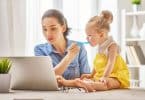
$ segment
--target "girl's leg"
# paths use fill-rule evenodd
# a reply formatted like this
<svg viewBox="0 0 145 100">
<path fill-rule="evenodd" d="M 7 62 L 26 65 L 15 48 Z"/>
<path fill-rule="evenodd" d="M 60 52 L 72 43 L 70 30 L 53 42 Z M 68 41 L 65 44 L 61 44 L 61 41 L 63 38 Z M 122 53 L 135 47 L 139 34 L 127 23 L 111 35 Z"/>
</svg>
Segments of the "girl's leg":
<svg viewBox="0 0 145 100">
<path fill-rule="evenodd" d="M 107 85 L 108 89 L 115 89 L 120 88 L 121 84 L 116 78 L 109 78 L 107 79 L 108 83 Z"/>
<path fill-rule="evenodd" d="M 60 85 L 70 87 L 76 87 L 77 83 L 76 85 L 77 81 L 76 79 L 74 80 L 67 80 L 65 79 L 61 76 L 57 76 L 57 80 Z"/>
<path fill-rule="evenodd" d="M 78 79 L 71 80 L 67 80 L 65 79 L 61 76 L 57 76 L 56 79 L 57 77 L 57 81 L 59 85 L 60 86 L 73 87 L 78 87 L 83 88 L 87 93 L 87 89 L 86 86 L 83 81 L 78 78 Z"/>
<path fill-rule="evenodd" d="M 107 83 L 106 84 L 99 81 L 93 81 L 88 79 L 86 80 L 75 79 L 73 80 L 66 80 L 61 76 L 57 76 L 57 80 L 59 85 L 63 86 L 72 87 L 79 87 L 83 88 L 86 92 L 94 92 L 95 90 L 98 91 L 102 91 L 112 89 L 120 88 L 120 82 L 115 78 L 106 78 Z"/>
<path fill-rule="evenodd" d="M 98 91 L 102 91 L 111 89 L 120 88 L 120 83 L 117 79 L 113 78 L 108 78 L 106 79 L 107 83 L 106 84 L 99 81 L 88 81 L 84 80 L 84 82 L 86 86 L 88 91 L 91 92 L 94 90 Z"/>
<path fill-rule="evenodd" d="M 107 85 L 101 82 L 97 81 L 87 81 L 85 80 L 83 81 L 87 88 L 88 92 L 91 92 L 95 90 L 97 91 L 102 90 L 107 90 Z"/>
</svg>

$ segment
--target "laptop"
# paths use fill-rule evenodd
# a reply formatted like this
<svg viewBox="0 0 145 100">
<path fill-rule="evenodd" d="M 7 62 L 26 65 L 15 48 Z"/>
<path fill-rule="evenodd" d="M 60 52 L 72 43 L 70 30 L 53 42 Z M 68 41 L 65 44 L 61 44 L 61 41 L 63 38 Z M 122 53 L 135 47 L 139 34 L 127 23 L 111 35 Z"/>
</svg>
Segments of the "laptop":
<svg viewBox="0 0 145 100">
<path fill-rule="evenodd" d="M 9 73 L 11 73 L 11 89 L 18 90 L 40 90 L 53 91 L 58 90 L 58 86 L 54 71 L 53 69 L 52 62 L 51 58 L 48 56 L 35 56 L 33 57 L 8 57 L 12 62 L 12 66 Z"/>
</svg>

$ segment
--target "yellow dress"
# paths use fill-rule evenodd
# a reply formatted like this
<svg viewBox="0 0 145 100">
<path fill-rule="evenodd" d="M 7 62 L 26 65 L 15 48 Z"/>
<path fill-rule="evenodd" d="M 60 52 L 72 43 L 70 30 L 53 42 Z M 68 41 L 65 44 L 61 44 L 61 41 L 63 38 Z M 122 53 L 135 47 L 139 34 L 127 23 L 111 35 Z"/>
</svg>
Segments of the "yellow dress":
<svg viewBox="0 0 145 100">
<path fill-rule="evenodd" d="M 114 66 L 114 67 L 111 74 L 108 76 L 111 77 L 118 79 L 118 80 L 121 84 L 121 87 L 119 88 L 128 88 L 130 85 L 129 78 L 130 80 L 129 76 L 129 72 L 128 68 L 126 64 L 120 55 L 119 54 L 116 58 L 116 60 Z M 93 80 L 97 80 L 101 77 L 102 77 L 103 74 L 107 63 L 108 59 L 107 55 L 104 53 L 98 53 L 95 58 L 94 61 L 94 68 L 96 72 L 93 78 Z M 109 42 L 108 46 L 110 44 Z M 109 46 L 106 48 L 107 49 Z"/>
</svg>

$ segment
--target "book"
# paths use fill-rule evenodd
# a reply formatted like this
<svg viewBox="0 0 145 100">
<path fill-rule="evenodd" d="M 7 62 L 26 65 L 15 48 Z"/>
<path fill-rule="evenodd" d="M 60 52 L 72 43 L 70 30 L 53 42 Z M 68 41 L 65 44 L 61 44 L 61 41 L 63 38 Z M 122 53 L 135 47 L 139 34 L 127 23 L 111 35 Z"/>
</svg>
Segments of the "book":
<svg viewBox="0 0 145 100">
<path fill-rule="evenodd" d="M 139 45 L 135 45 L 134 47 L 137 55 L 140 62 L 140 64 L 145 64 L 145 56 L 140 46 Z"/>
<path fill-rule="evenodd" d="M 128 61 L 128 64 L 133 65 L 135 65 L 136 64 L 131 50 L 129 45 L 128 47 L 127 45 L 126 49 L 126 53 Z"/>
<path fill-rule="evenodd" d="M 136 52 L 134 46 L 129 46 L 134 59 L 135 65 L 140 65 L 140 62 Z"/>
</svg>

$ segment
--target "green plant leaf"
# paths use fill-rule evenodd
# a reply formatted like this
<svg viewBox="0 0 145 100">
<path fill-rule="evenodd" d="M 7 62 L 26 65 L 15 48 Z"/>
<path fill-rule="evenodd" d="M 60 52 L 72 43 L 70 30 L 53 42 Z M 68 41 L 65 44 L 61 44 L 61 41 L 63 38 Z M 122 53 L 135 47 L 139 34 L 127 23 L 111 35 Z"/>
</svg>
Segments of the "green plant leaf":
<svg viewBox="0 0 145 100">
<path fill-rule="evenodd" d="M 3 59 L 1 65 L 2 63 L 2 72 L 3 74 L 4 66 Z"/>
<path fill-rule="evenodd" d="M 8 66 L 7 65 L 7 59 L 3 59 L 2 62 L 3 60 L 3 70 L 2 70 L 3 72 L 4 74 Z"/>
<path fill-rule="evenodd" d="M 131 0 L 132 4 L 136 4 L 137 5 L 141 4 L 141 0 Z"/>
<path fill-rule="evenodd" d="M 11 61 L 7 62 L 9 63 L 8 67 L 6 71 L 6 73 L 8 73 L 12 65 L 12 62 Z"/>
<path fill-rule="evenodd" d="M 12 65 L 12 62 L 7 58 L 2 58 L 0 61 L 0 73 L 8 73 Z"/>
<path fill-rule="evenodd" d="M 2 71 L 2 64 L 0 60 L 0 74 Z"/>
</svg>

